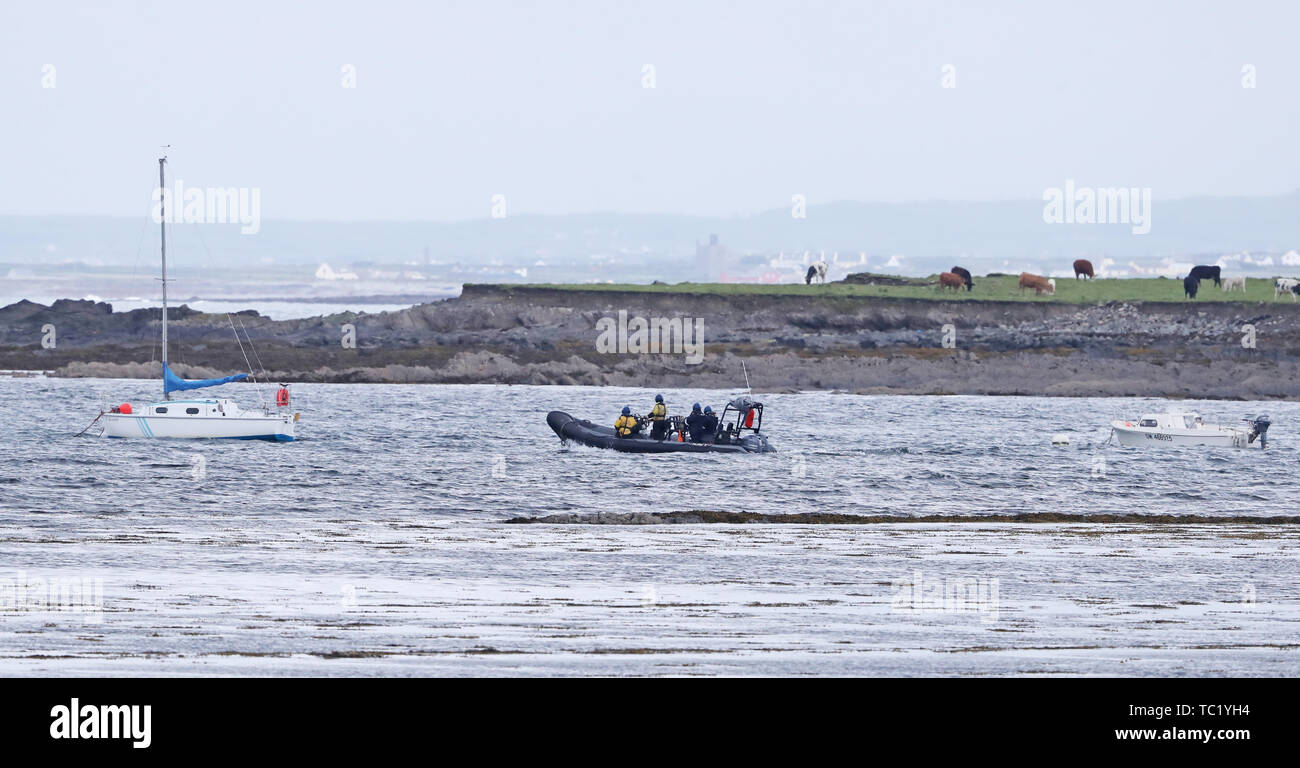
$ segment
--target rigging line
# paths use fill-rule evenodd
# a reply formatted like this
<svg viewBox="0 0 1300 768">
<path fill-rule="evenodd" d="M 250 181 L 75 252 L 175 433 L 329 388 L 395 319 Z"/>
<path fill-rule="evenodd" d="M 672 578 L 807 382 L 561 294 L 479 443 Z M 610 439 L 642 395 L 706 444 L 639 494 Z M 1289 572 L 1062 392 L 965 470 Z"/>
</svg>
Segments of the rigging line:
<svg viewBox="0 0 1300 768">
<path fill-rule="evenodd" d="M 150 196 L 151 198 L 147 213 L 141 225 L 140 235 L 138 240 L 136 256 L 134 261 L 131 275 L 133 280 L 136 276 L 140 260 L 143 240 L 149 225 L 152 221 L 152 213 L 155 201 L 152 200 L 153 190 L 159 189 L 151 179 L 150 186 L 151 191 Z"/>
<path fill-rule="evenodd" d="M 230 313 L 226 313 L 227 317 L 240 349 L 250 373 L 250 376 L 253 380 L 257 390 L 259 398 L 264 410 L 267 408 L 261 385 L 257 378 L 253 368 L 244 349 L 238 333 L 234 326 Z"/>
<path fill-rule="evenodd" d="M 269 383 L 270 381 L 269 373 L 260 359 L 260 357 L 256 351 L 255 346 L 251 338 L 241 317 L 240 322 L 240 327 L 244 332 L 245 337 L 249 342 L 249 346 L 253 353 L 254 357 L 262 371 L 264 379 Z"/>
<path fill-rule="evenodd" d="M 205 265 L 215 263 L 213 255 L 210 249 L 207 245 L 201 234 L 202 226 L 197 226 L 193 228 L 197 238 L 206 256 L 206 261 L 199 262 L 196 272 L 199 279 L 203 278 L 205 274 Z"/>
<path fill-rule="evenodd" d="M 211 251 L 201 233 L 202 225 L 193 227 L 193 231 L 203 250 L 207 258 L 205 262 L 200 262 L 191 277 L 197 276 L 197 279 L 202 279 L 205 274 L 205 266 L 209 264 L 215 264 L 215 260 Z M 174 178 L 180 178 L 176 172 L 174 163 L 172 163 Z"/>
</svg>

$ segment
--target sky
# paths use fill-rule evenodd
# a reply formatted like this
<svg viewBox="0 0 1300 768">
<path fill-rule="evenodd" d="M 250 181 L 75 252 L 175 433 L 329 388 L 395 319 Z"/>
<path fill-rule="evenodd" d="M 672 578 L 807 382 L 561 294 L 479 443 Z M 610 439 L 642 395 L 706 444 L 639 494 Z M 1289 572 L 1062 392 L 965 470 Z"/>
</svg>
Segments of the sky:
<svg viewBox="0 0 1300 768">
<path fill-rule="evenodd" d="M 188 186 L 258 188 L 263 219 L 451 221 L 489 217 L 497 194 L 510 214 L 645 213 L 740 216 L 788 206 L 797 194 L 811 206 L 835 201 L 1034 200 L 1072 178 L 1077 185 L 1151 188 L 1156 199 L 1288 194 L 1300 187 L 1300 56 L 1295 52 L 1300 3 L 1284 2 L 743 2 L 445 2 L 24 3 L 0 0 L 0 215 L 147 215 L 161 146 L 167 144 L 171 173 Z"/>
</svg>

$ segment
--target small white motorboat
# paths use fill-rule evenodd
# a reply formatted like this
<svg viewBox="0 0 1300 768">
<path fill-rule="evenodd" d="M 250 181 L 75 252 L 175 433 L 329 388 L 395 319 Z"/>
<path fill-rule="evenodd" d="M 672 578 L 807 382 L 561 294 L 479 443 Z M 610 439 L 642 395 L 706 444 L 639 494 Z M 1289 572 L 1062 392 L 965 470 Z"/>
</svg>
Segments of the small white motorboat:
<svg viewBox="0 0 1300 768">
<path fill-rule="evenodd" d="M 1267 445 L 1267 431 L 1271 423 L 1266 415 L 1244 419 L 1246 426 L 1234 427 L 1205 423 L 1198 413 L 1189 411 L 1169 411 L 1171 412 L 1144 415 L 1137 421 L 1116 420 L 1112 422 L 1113 431 L 1121 445 L 1131 447 L 1154 446 L 1204 446 L 1245 448 L 1257 446 L 1262 449 Z"/>
</svg>

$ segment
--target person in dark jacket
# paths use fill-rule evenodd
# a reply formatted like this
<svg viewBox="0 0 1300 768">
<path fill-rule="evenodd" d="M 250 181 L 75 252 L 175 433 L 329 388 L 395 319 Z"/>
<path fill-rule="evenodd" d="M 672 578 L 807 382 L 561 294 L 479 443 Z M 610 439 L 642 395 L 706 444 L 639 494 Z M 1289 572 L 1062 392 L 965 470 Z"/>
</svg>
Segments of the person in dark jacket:
<svg viewBox="0 0 1300 768">
<path fill-rule="evenodd" d="M 691 442 L 696 443 L 701 442 L 706 430 L 707 418 L 703 413 L 699 403 L 695 403 L 690 414 L 685 421 Z"/>
<path fill-rule="evenodd" d="M 705 406 L 703 410 L 704 421 L 703 426 L 703 442 L 713 443 L 716 436 L 719 420 L 710 406 Z"/>
</svg>

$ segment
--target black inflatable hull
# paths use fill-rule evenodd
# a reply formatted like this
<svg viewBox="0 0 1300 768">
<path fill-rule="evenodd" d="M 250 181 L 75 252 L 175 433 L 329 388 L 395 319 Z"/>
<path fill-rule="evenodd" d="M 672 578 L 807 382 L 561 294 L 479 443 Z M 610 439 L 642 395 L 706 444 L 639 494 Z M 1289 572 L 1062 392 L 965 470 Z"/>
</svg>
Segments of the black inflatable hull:
<svg viewBox="0 0 1300 768">
<path fill-rule="evenodd" d="M 775 452 L 765 439 L 749 440 L 743 443 L 723 444 L 713 444 L 682 442 L 674 440 L 655 441 L 645 434 L 622 438 L 617 436 L 612 427 L 598 425 L 586 420 L 579 420 L 564 412 L 554 411 L 547 414 L 547 423 L 563 441 L 572 441 L 583 445 L 632 453 L 748 453 Z"/>
</svg>

